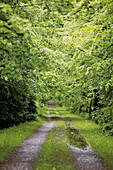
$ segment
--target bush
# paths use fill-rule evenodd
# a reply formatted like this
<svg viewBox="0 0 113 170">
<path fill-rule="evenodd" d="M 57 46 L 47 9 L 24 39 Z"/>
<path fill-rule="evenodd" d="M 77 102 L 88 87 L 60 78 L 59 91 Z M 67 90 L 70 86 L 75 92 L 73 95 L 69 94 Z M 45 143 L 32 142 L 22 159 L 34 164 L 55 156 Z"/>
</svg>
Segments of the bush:
<svg viewBox="0 0 113 170">
<path fill-rule="evenodd" d="M 1 80 L 0 85 L 0 108 L 1 112 L 0 117 L 0 128 L 2 128 L 12 126 L 15 124 L 16 125 L 22 122 L 25 122 L 28 118 L 29 120 L 29 116 L 26 115 L 32 114 L 36 114 L 37 113 L 36 108 L 35 101 L 34 103 L 35 98 L 31 92 L 30 91 L 27 84 L 22 80 L 20 81 L 16 80 L 4 81 L 6 80 Z M 32 116 L 33 118 L 34 120 L 34 116 Z M 31 121 L 31 118 L 30 119 Z"/>
</svg>

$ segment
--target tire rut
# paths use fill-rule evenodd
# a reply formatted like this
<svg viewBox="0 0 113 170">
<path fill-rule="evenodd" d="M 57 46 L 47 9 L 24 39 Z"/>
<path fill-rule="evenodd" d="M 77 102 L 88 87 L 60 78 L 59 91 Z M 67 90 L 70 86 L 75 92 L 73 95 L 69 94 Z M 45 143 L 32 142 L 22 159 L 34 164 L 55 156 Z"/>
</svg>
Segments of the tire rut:
<svg viewBox="0 0 113 170">
<path fill-rule="evenodd" d="M 55 122 L 57 121 L 51 121 L 51 116 L 49 110 L 50 112 L 50 107 L 54 107 L 55 109 L 56 114 L 60 115 L 61 117 L 65 122 L 65 124 L 71 124 L 71 122 L 69 121 L 64 117 L 58 113 L 54 105 L 54 101 L 53 100 L 49 100 L 48 105 L 48 109 L 46 113 L 49 121 L 45 123 L 27 139 L 20 144 L 13 152 L 13 153 L 8 156 L 4 161 L 2 165 L 0 166 L 0 170 L 34 170 L 33 166 L 36 160 L 36 158 L 38 158 L 41 152 L 42 148 L 42 144 L 45 142 L 47 134 L 51 131 L 50 130 L 56 126 Z M 72 166 L 75 167 L 76 170 L 108 170 L 108 168 L 103 165 L 102 161 L 96 154 L 90 146 L 84 149 L 81 149 L 70 145 L 66 145 L 70 148 L 72 154 L 72 158 L 74 162 Z"/>
<path fill-rule="evenodd" d="M 55 121 L 53 121 L 49 119 L 49 121 L 44 123 L 41 127 L 25 140 L 15 149 L 14 150 L 4 161 L 0 166 L 0 170 L 34 170 L 33 166 L 36 160 L 36 158 L 38 158 L 40 153 L 41 153 L 42 148 L 42 144 L 45 142 L 47 134 L 49 133 L 51 129 L 55 127 Z M 49 111 L 47 113 L 47 117 L 51 117 Z"/>
</svg>

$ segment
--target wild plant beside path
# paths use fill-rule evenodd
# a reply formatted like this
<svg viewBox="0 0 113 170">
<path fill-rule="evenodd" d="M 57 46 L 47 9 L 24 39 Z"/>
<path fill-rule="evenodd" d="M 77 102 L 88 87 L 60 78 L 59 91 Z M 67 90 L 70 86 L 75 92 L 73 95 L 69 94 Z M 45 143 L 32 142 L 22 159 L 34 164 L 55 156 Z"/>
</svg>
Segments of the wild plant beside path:
<svg viewBox="0 0 113 170">
<path fill-rule="evenodd" d="M 38 120 L 37 121 L 27 122 L 21 124 L 17 126 L 12 127 L 0 130 L 0 164 L 4 159 L 5 158 L 13 151 L 14 147 L 15 148 L 23 141 L 29 136 L 42 125 L 45 121 L 45 119 L 40 117 L 37 117 Z M 46 113 L 47 107 L 43 107 L 41 111 L 43 116 L 44 118 Z"/>
<path fill-rule="evenodd" d="M 104 164 L 110 168 L 112 170 L 113 168 L 113 136 L 107 136 L 103 133 L 102 132 L 99 125 L 95 124 L 95 122 L 86 119 L 80 116 L 75 113 L 72 114 L 66 107 L 61 107 L 57 106 L 56 108 L 58 112 L 69 120 L 71 120 L 73 126 L 74 126 L 81 131 L 80 132 L 87 141 L 92 147 L 97 154 L 103 159 Z"/>
</svg>

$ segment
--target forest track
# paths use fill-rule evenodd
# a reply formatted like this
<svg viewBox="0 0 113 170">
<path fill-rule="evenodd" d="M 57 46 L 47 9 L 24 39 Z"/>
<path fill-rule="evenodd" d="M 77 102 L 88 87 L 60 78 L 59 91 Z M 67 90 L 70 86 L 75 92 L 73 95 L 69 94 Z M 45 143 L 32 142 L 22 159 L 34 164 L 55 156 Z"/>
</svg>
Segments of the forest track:
<svg viewBox="0 0 113 170">
<path fill-rule="evenodd" d="M 36 160 L 36 158 L 38 158 L 40 153 L 41 153 L 42 148 L 42 144 L 45 142 L 47 134 L 49 133 L 51 129 L 55 127 L 55 121 L 53 120 L 51 120 L 51 116 L 50 115 L 49 110 L 46 112 L 47 114 L 48 121 L 46 122 L 37 130 L 30 136 L 19 145 L 4 161 L 1 165 L 0 168 L 0 170 L 34 170 L 33 166 Z M 48 108 L 52 107 L 51 103 Z"/>
<path fill-rule="evenodd" d="M 55 109 L 56 114 L 58 114 L 65 122 L 65 124 L 70 124 L 71 122 L 57 112 L 56 108 L 55 108 L 53 100 L 50 100 L 48 103 L 48 111 L 46 112 L 47 114 L 48 121 L 46 122 L 36 131 L 27 139 L 20 144 L 13 152 L 13 153 L 8 156 L 4 161 L 2 165 L 0 166 L 0 170 L 34 170 L 33 165 L 34 165 L 36 160 L 39 156 L 41 152 L 42 148 L 42 144 L 45 142 L 47 134 L 51 131 L 51 129 L 55 127 L 56 125 L 56 120 L 52 120 L 51 117 L 49 110 L 50 112 L 50 107 L 54 107 Z M 72 155 L 73 162 L 72 166 L 77 170 L 108 170 L 108 168 L 103 165 L 102 161 L 96 154 L 90 146 L 84 149 L 81 149 L 68 144 L 66 145 L 70 148 Z"/>
<path fill-rule="evenodd" d="M 87 146 L 85 148 L 81 148 L 75 147 L 71 145 L 67 144 L 67 145 L 70 149 L 72 154 L 72 158 L 74 161 L 73 165 L 71 166 L 75 167 L 76 170 L 109 170 L 109 168 L 104 166 L 102 159 L 96 154 L 98 153 L 95 153 L 91 146 L 87 143 L 87 142 L 86 140 Z M 62 118 L 63 118 L 64 121 L 66 126 L 70 128 L 72 128 L 70 127 L 74 128 L 72 125 L 71 121 L 70 121 L 59 113 L 58 112 L 55 107 L 53 103 L 53 107 L 55 108 L 56 115 L 57 114 Z M 76 127 L 75 130 L 77 130 Z"/>
<path fill-rule="evenodd" d="M 49 132 L 55 125 L 55 121 L 50 121 L 45 123 L 38 129 L 38 130 L 27 139 L 21 143 L 21 145 L 14 150 L 12 154 L 7 157 L 0 168 L 0 170 L 33 170 L 33 166 L 37 157 L 38 157 L 41 152 L 42 147 L 41 147 L 44 142 L 45 142 L 46 138 L 46 137 Z"/>
<path fill-rule="evenodd" d="M 92 146 L 87 146 L 87 148 L 83 149 L 78 148 L 73 146 L 68 145 L 68 146 L 71 150 L 72 152 L 72 156 L 74 160 L 74 164 L 72 166 L 76 167 L 76 170 L 109 170 L 108 168 L 103 165 L 102 159 L 98 157 L 96 153 L 95 153 L 91 147 Z"/>
</svg>

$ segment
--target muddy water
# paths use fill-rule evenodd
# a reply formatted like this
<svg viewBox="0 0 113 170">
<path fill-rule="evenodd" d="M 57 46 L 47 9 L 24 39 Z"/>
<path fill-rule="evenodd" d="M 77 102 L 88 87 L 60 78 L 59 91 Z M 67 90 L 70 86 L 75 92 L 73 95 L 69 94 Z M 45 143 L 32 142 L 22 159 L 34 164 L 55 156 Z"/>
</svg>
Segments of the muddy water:
<svg viewBox="0 0 113 170">
<path fill-rule="evenodd" d="M 41 147 L 44 142 L 45 142 L 46 138 L 46 136 L 51 129 L 55 126 L 55 122 L 54 121 L 50 121 L 45 123 L 32 135 L 22 143 L 19 147 L 15 149 L 13 153 L 9 156 L 5 160 L 2 166 L 1 168 L 0 166 L 0 170 L 33 170 L 33 165 L 36 159 L 39 155 L 41 151 L 42 147 Z"/>
</svg>

